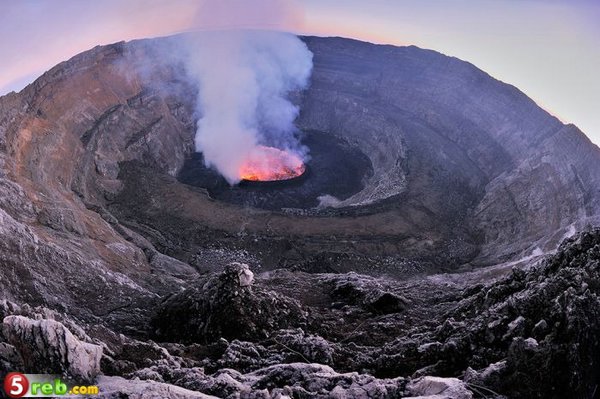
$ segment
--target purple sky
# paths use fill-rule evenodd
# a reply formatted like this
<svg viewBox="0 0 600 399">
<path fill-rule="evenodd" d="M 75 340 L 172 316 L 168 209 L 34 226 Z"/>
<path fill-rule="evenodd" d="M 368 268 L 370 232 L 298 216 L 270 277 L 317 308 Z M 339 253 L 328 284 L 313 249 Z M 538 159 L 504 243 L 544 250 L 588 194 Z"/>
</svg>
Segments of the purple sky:
<svg viewBox="0 0 600 399">
<path fill-rule="evenodd" d="M 286 1 L 273 0 L 214 0 L 228 2 L 229 8 L 239 11 L 232 16 L 232 26 L 266 25 L 302 33 L 351 37 L 381 43 L 405 45 L 412 44 L 436 50 L 469 61 L 499 79 L 517 86 L 544 108 L 565 122 L 576 123 L 596 144 L 600 141 L 600 0 L 319 0 Z M 99 0 L 94 2 L 73 0 L 23 0 L 0 2 L 0 94 L 20 89 L 55 64 L 95 45 L 143 37 L 159 36 L 187 30 L 212 19 L 208 13 L 222 12 L 228 8 L 209 6 L 198 12 L 198 0 Z M 277 9 L 277 13 L 258 12 L 257 3 L 263 3 L 263 11 Z"/>
</svg>

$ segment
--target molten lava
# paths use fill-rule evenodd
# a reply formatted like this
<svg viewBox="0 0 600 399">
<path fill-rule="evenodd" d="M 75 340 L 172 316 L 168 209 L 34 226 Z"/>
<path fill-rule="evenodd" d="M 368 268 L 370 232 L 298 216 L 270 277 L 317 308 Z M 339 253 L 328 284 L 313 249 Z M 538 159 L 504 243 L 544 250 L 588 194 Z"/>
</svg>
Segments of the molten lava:
<svg viewBox="0 0 600 399">
<path fill-rule="evenodd" d="M 278 149 L 273 147 L 263 146 L 258 146 L 248 157 L 244 163 L 240 168 L 240 179 L 250 181 L 270 181 L 287 180 L 302 175 L 305 171 L 305 166 L 301 158 L 297 155 L 291 152 Z"/>
</svg>

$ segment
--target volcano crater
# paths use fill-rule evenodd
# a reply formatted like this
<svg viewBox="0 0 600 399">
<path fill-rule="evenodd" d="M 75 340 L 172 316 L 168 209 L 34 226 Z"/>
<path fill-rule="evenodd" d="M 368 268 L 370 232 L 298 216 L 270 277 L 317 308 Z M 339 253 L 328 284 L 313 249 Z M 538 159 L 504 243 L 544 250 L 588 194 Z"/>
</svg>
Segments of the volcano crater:
<svg viewBox="0 0 600 399">
<path fill-rule="evenodd" d="M 301 142 L 310 150 L 305 172 L 298 176 L 287 180 L 265 181 L 255 181 L 243 180 L 235 185 L 231 185 L 214 169 L 205 165 L 202 153 L 194 153 L 186 159 L 178 175 L 178 179 L 181 183 L 206 189 L 213 199 L 247 207 L 259 208 L 268 210 L 297 209 L 312 209 L 317 213 L 317 208 L 344 200 L 364 189 L 366 180 L 373 174 L 373 167 L 370 159 L 357 147 L 342 138 L 323 132 L 312 130 L 303 131 Z"/>
</svg>

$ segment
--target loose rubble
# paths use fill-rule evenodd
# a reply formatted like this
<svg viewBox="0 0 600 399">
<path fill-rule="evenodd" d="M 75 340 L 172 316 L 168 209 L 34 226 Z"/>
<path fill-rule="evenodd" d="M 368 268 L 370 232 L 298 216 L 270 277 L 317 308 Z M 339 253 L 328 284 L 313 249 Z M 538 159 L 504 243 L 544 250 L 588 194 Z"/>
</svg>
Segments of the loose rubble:
<svg viewBox="0 0 600 399">
<path fill-rule="evenodd" d="M 222 272 L 205 275 L 202 280 L 191 282 L 188 289 L 166 299 L 156 311 L 152 326 L 166 326 L 184 315 L 191 321 L 168 330 L 175 338 L 162 343 L 135 339 L 96 325 L 80 325 L 70 317 L 41 307 L 20 306 L 4 300 L 0 305 L 3 320 L 0 339 L 0 370 L 57 373 L 87 381 L 98 381 L 103 398 L 133 397 L 200 398 L 209 395 L 226 398 L 400 398 L 413 397 L 434 399 L 513 398 L 592 397 L 599 377 L 600 337 L 600 230 L 591 230 L 565 240 L 557 254 L 528 269 L 514 269 L 508 276 L 489 284 L 464 287 L 440 284 L 420 288 L 411 283 L 385 281 L 359 275 L 309 275 L 290 271 L 255 277 L 245 264 L 231 264 Z M 403 306 L 393 313 L 373 311 L 363 305 L 373 292 L 384 292 L 402 299 Z M 432 323 L 412 323 L 412 317 L 420 317 L 428 310 Z M 220 334 L 208 335 L 196 328 L 207 323 Z M 418 302 L 422 289 L 428 289 L 432 302 Z M 224 315 L 238 314 L 235 328 L 225 322 Z M 309 305 L 293 296 L 316 296 Z M 379 331 L 396 334 L 382 342 Z M 294 283 L 278 284 L 284 275 Z M 274 283 L 280 287 L 279 293 L 271 290 Z M 339 331 L 334 331 L 329 323 L 337 323 Z M 345 330 L 343 320 L 352 325 Z"/>
</svg>

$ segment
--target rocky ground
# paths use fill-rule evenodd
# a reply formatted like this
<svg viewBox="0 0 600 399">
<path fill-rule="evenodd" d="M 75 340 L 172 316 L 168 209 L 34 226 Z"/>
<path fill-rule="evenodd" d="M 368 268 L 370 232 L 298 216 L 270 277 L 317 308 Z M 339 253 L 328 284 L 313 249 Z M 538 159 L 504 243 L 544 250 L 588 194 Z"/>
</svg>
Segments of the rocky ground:
<svg viewBox="0 0 600 399">
<path fill-rule="evenodd" d="M 600 229 L 578 234 L 563 243 L 557 254 L 525 267 L 516 268 L 496 282 L 464 286 L 441 276 L 403 281 L 354 274 L 309 274 L 281 269 L 255 276 L 246 264 L 232 263 L 220 273 L 210 273 L 188 283 L 184 291 L 163 297 L 143 331 L 151 340 L 120 334 L 100 324 L 87 324 L 61 313 L 43 308 L 3 301 L 0 310 L 3 319 L 0 349 L 0 369 L 62 374 L 80 381 L 97 381 L 105 398 L 188 398 L 216 396 L 226 398 L 392 398 L 415 397 L 442 398 L 597 398 L 600 374 Z"/>
</svg>

